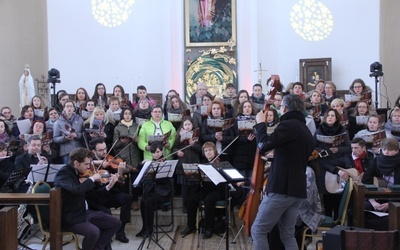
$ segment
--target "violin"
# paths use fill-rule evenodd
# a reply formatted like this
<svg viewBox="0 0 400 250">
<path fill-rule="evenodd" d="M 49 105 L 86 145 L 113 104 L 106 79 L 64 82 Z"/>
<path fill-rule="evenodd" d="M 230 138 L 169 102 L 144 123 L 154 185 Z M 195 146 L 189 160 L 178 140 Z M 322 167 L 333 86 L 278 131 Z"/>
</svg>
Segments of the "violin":
<svg viewBox="0 0 400 250">
<path fill-rule="evenodd" d="M 261 203 L 262 197 L 264 178 L 264 172 L 265 160 L 263 159 L 258 147 L 257 146 L 256 154 L 253 167 L 253 171 L 250 188 L 247 199 L 243 204 L 240 210 L 242 211 L 240 214 L 242 218 L 238 217 L 244 221 L 244 230 L 247 236 L 251 237 L 251 228 L 254 221 L 256 217 L 260 203 Z M 264 109 L 264 114 L 268 110 L 271 104 L 268 100 L 273 100 L 276 93 L 280 84 L 280 79 L 278 75 L 271 75 L 270 81 L 267 82 L 267 86 L 266 101 Z"/>
<path fill-rule="evenodd" d="M 109 172 L 106 170 L 100 170 L 96 169 L 91 163 L 91 167 L 90 169 L 86 169 L 84 172 L 79 175 L 79 179 L 81 183 L 90 177 L 97 173 L 101 175 L 101 177 L 100 182 L 103 184 L 108 184 L 110 176 Z"/>
</svg>

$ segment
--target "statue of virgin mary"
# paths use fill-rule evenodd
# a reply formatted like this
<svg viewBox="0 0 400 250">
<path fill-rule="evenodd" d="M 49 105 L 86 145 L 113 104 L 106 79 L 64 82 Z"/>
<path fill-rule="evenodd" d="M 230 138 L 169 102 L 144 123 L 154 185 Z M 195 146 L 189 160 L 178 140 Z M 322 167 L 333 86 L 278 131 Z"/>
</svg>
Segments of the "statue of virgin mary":
<svg viewBox="0 0 400 250">
<path fill-rule="evenodd" d="M 34 80 L 30 72 L 29 65 L 25 65 L 24 72 L 19 81 L 20 99 L 20 108 L 21 108 L 26 105 L 30 105 L 32 103 L 30 103 L 32 98 L 35 94 Z"/>
</svg>

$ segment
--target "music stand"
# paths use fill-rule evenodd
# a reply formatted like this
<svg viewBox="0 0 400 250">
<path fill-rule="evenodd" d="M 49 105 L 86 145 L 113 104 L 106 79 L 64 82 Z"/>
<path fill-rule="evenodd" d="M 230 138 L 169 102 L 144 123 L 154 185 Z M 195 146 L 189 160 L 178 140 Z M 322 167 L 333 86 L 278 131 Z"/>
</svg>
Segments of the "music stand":
<svg viewBox="0 0 400 250">
<path fill-rule="evenodd" d="M 155 162 L 149 161 L 145 163 L 140 172 L 138 176 L 134 181 L 133 186 L 136 187 L 141 183 L 143 183 L 144 179 L 153 179 L 154 185 L 154 191 L 156 188 L 156 179 L 168 178 L 172 178 L 175 171 L 178 160 L 168 160 L 163 162 Z M 162 237 L 158 238 L 158 220 L 156 215 L 156 220 L 155 224 L 156 230 L 153 230 L 152 234 L 144 236 L 142 241 L 137 249 L 143 249 L 145 243 L 148 238 L 149 240 L 147 249 L 152 240 L 159 247 L 164 250 L 164 249 L 158 242 Z M 173 243 L 176 243 L 174 239 L 170 236 L 161 228 L 160 228 L 167 237 L 170 238 Z M 155 206 L 157 210 L 157 199 Z M 156 236 L 152 235 L 155 231 Z M 148 212 L 145 209 L 145 213 Z M 147 217 L 146 213 L 145 216 Z M 145 188 L 142 189 L 145 190 Z"/>
<path fill-rule="evenodd" d="M 225 229 L 226 249 L 229 249 L 229 231 L 230 209 L 230 203 L 231 199 L 229 194 L 230 190 L 235 188 L 230 184 L 239 182 L 247 180 L 241 175 L 230 163 L 225 161 L 226 162 L 213 163 L 210 165 L 204 165 L 200 164 L 199 167 L 202 172 L 216 185 L 220 183 L 225 183 L 225 199 L 227 203 L 225 208 L 226 212 L 225 219 Z M 220 243 L 221 245 L 222 238 Z"/>
<path fill-rule="evenodd" d="M 47 172 L 45 178 L 45 182 L 54 182 L 54 179 L 59 170 L 64 166 L 66 165 L 64 164 L 50 164 Z"/>
<path fill-rule="evenodd" d="M 32 169 L 31 167 L 29 168 L 24 168 L 17 170 L 13 171 L 10 175 L 7 180 L 4 184 L 1 189 L 1 193 L 11 193 L 18 192 L 19 190 L 20 184 L 24 182 L 27 178 Z"/>
<path fill-rule="evenodd" d="M 30 166 L 32 170 L 28 177 L 28 180 L 32 181 L 34 183 L 40 180 L 46 181 L 47 177 L 47 174 L 49 170 L 49 164 L 31 164 Z"/>
</svg>

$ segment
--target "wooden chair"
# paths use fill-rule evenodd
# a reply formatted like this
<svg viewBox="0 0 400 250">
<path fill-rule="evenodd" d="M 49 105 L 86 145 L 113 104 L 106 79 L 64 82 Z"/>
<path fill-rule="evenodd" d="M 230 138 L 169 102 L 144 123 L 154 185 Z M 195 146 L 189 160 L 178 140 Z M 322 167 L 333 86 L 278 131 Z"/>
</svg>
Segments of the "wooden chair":
<svg viewBox="0 0 400 250">
<path fill-rule="evenodd" d="M 322 237 L 322 231 L 327 231 L 336 226 L 339 225 L 343 226 L 345 224 L 347 213 L 349 203 L 353 187 L 353 181 L 350 177 L 346 184 L 343 191 L 341 201 L 339 207 L 338 218 L 335 222 L 332 217 L 326 215 L 324 220 L 318 228 L 317 226 L 317 230 L 316 234 L 312 232 L 310 228 L 306 226 L 304 228 L 303 226 L 302 235 L 301 249 L 305 248 L 304 247 L 306 237 L 311 237 L 318 236 Z"/>
<path fill-rule="evenodd" d="M 50 239 L 49 225 L 50 223 L 50 213 L 49 206 L 47 205 L 35 205 L 36 210 L 40 229 L 41 233 L 45 236 L 44 243 L 42 249 L 43 250 L 45 250 L 48 243 L 49 243 Z M 36 183 L 32 189 L 32 193 L 50 193 L 51 188 L 49 184 L 41 180 L 37 182 Z M 63 241 L 63 245 L 70 243 L 74 241 L 75 241 L 75 250 L 79 250 L 79 241 L 78 237 L 75 233 L 71 232 L 62 232 L 63 236 L 72 236 L 72 239 L 68 241 Z"/>
<path fill-rule="evenodd" d="M 362 249 L 365 250 L 378 250 L 382 249 L 387 250 L 396 250 L 400 249 L 399 242 L 399 230 L 389 231 L 373 231 L 375 230 L 367 231 L 347 230 L 343 230 L 340 235 L 341 237 L 341 249 L 344 250 Z"/>
</svg>

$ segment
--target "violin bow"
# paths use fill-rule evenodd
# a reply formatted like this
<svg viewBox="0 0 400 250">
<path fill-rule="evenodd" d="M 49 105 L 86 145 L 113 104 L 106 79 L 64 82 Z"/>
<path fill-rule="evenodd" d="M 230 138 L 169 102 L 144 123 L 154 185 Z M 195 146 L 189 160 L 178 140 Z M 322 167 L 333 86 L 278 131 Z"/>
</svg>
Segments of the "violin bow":
<svg viewBox="0 0 400 250">
<path fill-rule="evenodd" d="M 100 169 L 103 164 L 107 158 L 107 157 L 110 153 L 111 151 L 114 147 L 118 141 L 119 140 L 115 140 L 115 141 L 112 146 L 109 150 L 101 163 L 97 169 Z"/>
<path fill-rule="evenodd" d="M 232 142 L 229 143 L 221 152 L 210 161 L 210 163 L 212 163 L 217 159 L 218 159 L 219 156 L 223 154 L 226 150 L 227 149 L 239 138 L 239 135 L 235 137 L 232 141 Z"/>
</svg>

